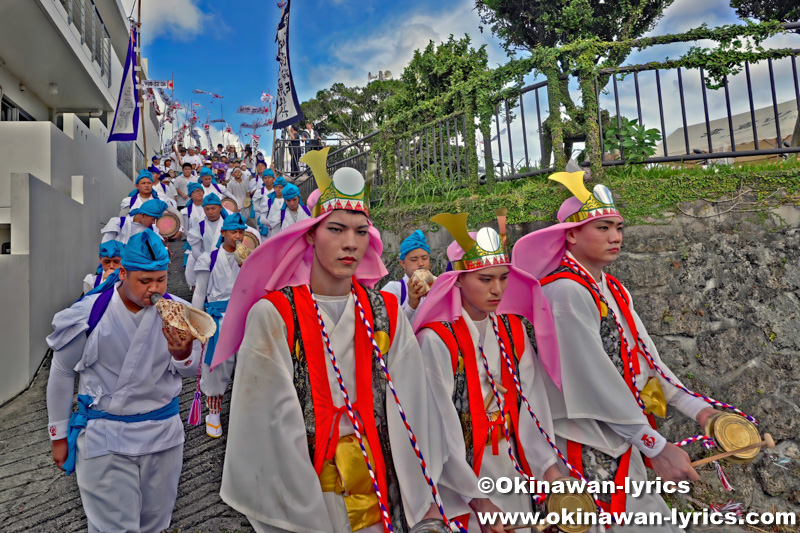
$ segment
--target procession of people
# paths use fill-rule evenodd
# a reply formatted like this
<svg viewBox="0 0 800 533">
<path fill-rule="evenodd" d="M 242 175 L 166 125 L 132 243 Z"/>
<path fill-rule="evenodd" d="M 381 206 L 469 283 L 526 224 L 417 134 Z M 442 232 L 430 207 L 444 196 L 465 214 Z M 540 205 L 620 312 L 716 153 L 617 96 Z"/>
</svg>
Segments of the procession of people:
<svg viewBox="0 0 800 533">
<path fill-rule="evenodd" d="M 624 284 L 603 270 L 619 258 L 625 220 L 605 185 L 586 189 L 583 172 L 558 172 L 549 178 L 571 191 L 553 225 L 519 238 L 510 254 L 504 220 L 469 231 L 466 213 L 441 213 L 431 220 L 451 234 L 446 272 L 431 273 L 432 250 L 422 229 L 408 227 L 398 255 L 403 277 L 374 289 L 387 276 L 380 230 L 372 221 L 366 179 L 357 169 L 344 167 L 327 174 L 327 149 L 308 151 L 292 165 L 309 169 L 318 187 L 308 197 L 258 155 L 244 157 L 219 145 L 216 152 L 202 156 L 198 146 L 177 146 L 137 175 L 134 188 L 101 231 L 98 269 L 83 280 L 83 297 L 53 318 L 53 333 L 46 339 L 54 354 L 47 390 L 48 428 L 54 463 L 68 474 L 75 472 L 90 531 L 161 531 L 169 527 L 182 465 L 184 430 L 179 401 L 183 378 L 194 379 L 196 391 L 186 424 L 204 424 L 209 438 L 227 437 L 220 496 L 259 532 L 434 531 L 504 532 L 503 523 L 485 524 L 478 514 L 558 510 L 546 494 L 483 492 L 480 478 L 557 481 L 569 477 L 590 481 L 648 480 L 648 467 L 664 481 L 687 482 L 699 479 L 687 453 L 659 433 L 655 417 L 665 417 L 668 404 L 696 422 L 702 434 L 727 411 L 749 419 L 736 408 L 687 389 L 664 363 Z M 641 511 L 666 515 L 671 511 L 659 493 L 624 494 L 589 493 L 586 502 L 598 512 Z M 166 292 L 169 261 L 182 263 L 191 302 Z M 668 521 L 662 525 L 608 525 L 615 531 L 683 531 Z M 170 257 L 169 241 L 183 241 L 182 257 Z M 74 375 L 79 374 L 77 406 L 73 411 Z M 229 420 L 220 417 L 227 397 L 231 403 Z M 581 531 L 607 529 L 601 522 Z"/>
</svg>

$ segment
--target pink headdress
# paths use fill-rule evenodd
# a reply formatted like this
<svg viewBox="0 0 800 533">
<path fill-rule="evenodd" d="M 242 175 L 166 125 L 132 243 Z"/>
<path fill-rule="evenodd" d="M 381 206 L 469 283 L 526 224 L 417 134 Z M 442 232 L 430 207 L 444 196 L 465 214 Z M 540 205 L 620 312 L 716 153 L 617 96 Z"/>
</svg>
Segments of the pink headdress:
<svg viewBox="0 0 800 533">
<path fill-rule="evenodd" d="M 539 359 L 555 384 L 560 387 L 561 381 L 560 359 L 552 312 L 542 292 L 539 282 L 533 277 L 510 264 L 507 257 L 503 260 L 493 261 L 483 261 L 484 265 L 445 272 L 436 279 L 431 290 L 417 311 L 414 320 L 413 328 L 416 333 L 428 323 L 441 321 L 455 322 L 463 313 L 460 289 L 455 284 L 463 270 L 475 271 L 496 266 L 509 266 L 508 286 L 496 311 L 497 314 L 516 314 L 524 317 L 534 325 Z M 491 228 L 483 228 L 479 233 L 467 233 L 465 229 L 458 237 L 462 242 L 467 235 L 480 248 L 486 245 L 491 234 L 499 240 L 496 232 Z M 469 253 L 465 251 L 458 241 L 453 241 L 446 251 L 451 264 L 464 264 Z M 483 253 L 484 257 L 490 253 Z"/>
<path fill-rule="evenodd" d="M 593 220 L 610 217 L 623 218 L 614 204 L 612 193 L 603 185 L 595 185 L 593 192 L 588 192 L 583 183 L 583 171 L 570 173 L 562 172 L 550 176 L 551 179 L 565 185 L 574 195 L 563 202 L 557 214 L 559 223 L 526 235 L 517 241 L 514 247 L 512 264 L 536 278 L 541 279 L 555 270 L 559 265 L 566 251 L 566 231 L 572 228 L 581 226 Z"/>
<path fill-rule="evenodd" d="M 285 287 L 309 284 L 313 259 L 314 247 L 307 242 L 306 233 L 329 216 L 336 208 L 329 208 L 317 216 L 293 224 L 276 235 L 268 239 L 254 250 L 243 264 L 234 286 L 212 362 L 212 368 L 229 358 L 239 349 L 243 338 L 247 315 L 254 304 L 268 293 Z M 381 259 L 383 247 L 379 231 L 370 223 L 368 232 L 370 237 L 368 248 L 354 275 L 361 284 L 370 288 L 388 273 Z M 324 159 L 321 170 L 316 161 L 309 163 L 319 184 L 325 183 L 336 193 L 336 182 L 341 188 L 349 187 L 348 200 L 354 205 L 353 197 L 361 199 L 361 212 L 367 215 L 365 207 L 368 201 L 364 197 L 364 180 L 361 176 L 361 193 L 355 190 L 360 173 L 350 168 L 339 169 L 332 180 L 321 173 L 325 170 Z M 337 182 L 340 171 L 345 179 L 342 183 Z"/>
</svg>

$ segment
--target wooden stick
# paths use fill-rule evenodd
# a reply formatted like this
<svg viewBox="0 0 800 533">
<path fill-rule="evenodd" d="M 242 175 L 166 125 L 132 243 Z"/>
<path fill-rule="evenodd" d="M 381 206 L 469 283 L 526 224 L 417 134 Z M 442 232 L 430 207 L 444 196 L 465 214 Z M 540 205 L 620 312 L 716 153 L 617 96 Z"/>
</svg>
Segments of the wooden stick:
<svg viewBox="0 0 800 533">
<path fill-rule="evenodd" d="M 747 451 L 758 448 L 761 448 L 765 446 L 770 449 L 775 448 L 775 442 L 769 433 L 765 433 L 764 438 L 761 442 L 734 450 L 722 453 L 696 461 L 692 462 L 690 466 L 695 467 L 703 465 L 713 461 L 728 457 Z"/>
<path fill-rule="evenodd" d="M 531 525 L 510 525 L 504 526 L 504 531 L 512 531 L 520 529 L 527 529 L 529 528 L 535 531 L 544 532 L 551 524 L 544 523 L 546 524 L 540 524 L 535 526 Z"/>
</svg>

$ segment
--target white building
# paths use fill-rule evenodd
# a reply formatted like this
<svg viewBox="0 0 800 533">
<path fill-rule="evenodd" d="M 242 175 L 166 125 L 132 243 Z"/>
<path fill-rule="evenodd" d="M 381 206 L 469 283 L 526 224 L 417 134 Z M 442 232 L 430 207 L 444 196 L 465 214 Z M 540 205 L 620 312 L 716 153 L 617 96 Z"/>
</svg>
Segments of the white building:
<svg viewBox="0 0 800 533">
<path fill-rule="evenodd" d="M 120 0 L 1 0 L 0 5 L 0 205 L 0 305 L 0 404 L 26 388 L 47 353 L 46 336 L 50 333 L 52 314 L 74 302 L 81 293 L 81 279 L 96 267 L 101 224 L 118 214 L 120 199 L 133 189 L 133 178 L 158 147 L 154 111 L 147 103 L 144 112 L 149 154 L 144 153 L 141 132 L 137 143 L 107 143 L 108 132 L 113 116 L 128 45 L 129 24 Z"/>
</svg>

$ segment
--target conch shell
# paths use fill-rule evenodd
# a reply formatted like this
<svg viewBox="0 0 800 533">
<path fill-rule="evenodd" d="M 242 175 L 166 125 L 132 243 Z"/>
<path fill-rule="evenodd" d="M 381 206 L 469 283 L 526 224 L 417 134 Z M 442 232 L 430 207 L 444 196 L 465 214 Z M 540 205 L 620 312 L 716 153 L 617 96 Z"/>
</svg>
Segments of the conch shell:
<svg viewBox="0 0 800 533">
<path fill-rule="evenodd" d="M 436 279 L 436 278 L 429 270 L 425 269 L 418 269 L 411 275 L 411 280 L 418 280 L 425 284 L 429 291 Z"/>
<path fill-rule="evenodd" d="M 151 297 L 151 301 L 157 309 L 165 327 L 170 326 L 180 331 L 182 339 L 185 339 L 185 334 L 187 333 L 198 339 L 201 343 L 205 344 L 207 340 L 215 334 L 217 327 L 212 317 L 206 313 L 193 307 L 174 301 L 163 298 L 161 294 L 155 294 Z"/>
<path fill-rule="evenodd" d="M 237 241 L 234 253 L 235 258 L 239 266 L 241 266 L 253 250 L 243 244 L 242 241 Z"/>
</svg>

